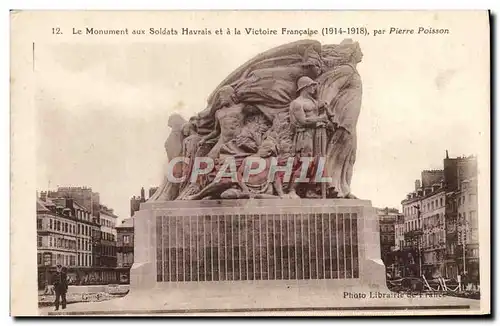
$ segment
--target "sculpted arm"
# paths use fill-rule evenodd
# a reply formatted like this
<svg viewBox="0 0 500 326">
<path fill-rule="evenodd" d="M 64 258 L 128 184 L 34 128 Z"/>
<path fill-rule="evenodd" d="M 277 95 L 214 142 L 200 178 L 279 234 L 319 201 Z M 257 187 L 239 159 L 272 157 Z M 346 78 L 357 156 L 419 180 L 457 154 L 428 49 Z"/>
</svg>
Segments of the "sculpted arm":
<svg viewBox="0 0 500 326">
<path fill-rule="evenodd" d="M 294 101 L 293 103 L 292 101 L 290 108 L 290 112 L 301 126 L 306 127 L 312 128 L 316 127 L 318 122 L 321 122 L 325 119 L 321 116 L 306 117 L 306 116 L 301 104 Z"/>
<path fill-rule="evenodd" d="M 220 126 L 219 120 L 216 118 L 215 122 L 215 126 L 214 130 L 207 135 L 203 137 L 200 141 L 202 143 L 218 137 L 219 136 L 221 131 Z"/>
</svg>

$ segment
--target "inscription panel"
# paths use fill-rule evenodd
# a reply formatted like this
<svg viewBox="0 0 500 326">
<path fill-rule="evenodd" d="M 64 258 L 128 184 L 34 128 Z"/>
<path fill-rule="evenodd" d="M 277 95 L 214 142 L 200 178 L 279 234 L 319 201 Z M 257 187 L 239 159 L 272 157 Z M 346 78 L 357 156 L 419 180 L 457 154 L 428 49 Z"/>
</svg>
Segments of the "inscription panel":
<svg viewBox="0 0 500 326">
<path fill-rule="evenodd" d="M 357 232 L 358 218 L 356 213 L 312 213 L 252 214 L 169 216 L 158 216 L 156 221 L 158 245 L 157 250 L 157 281 L 162 282 L 196 282 L 219 281 L 258 280 L 346 279 L 359 278 L 358 236 Z"/>
</svg>

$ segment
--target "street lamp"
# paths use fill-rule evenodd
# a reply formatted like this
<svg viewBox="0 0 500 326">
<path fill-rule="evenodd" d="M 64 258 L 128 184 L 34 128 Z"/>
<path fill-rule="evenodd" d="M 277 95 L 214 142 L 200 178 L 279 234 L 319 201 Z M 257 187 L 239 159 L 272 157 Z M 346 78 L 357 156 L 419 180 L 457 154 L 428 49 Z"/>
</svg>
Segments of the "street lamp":
<svg viewBox="0 0 500 326">
<path fill-rule="evenodd" d="M 466 228 L 467 224 L 466 217 L 465 213 L 464 213 L 461 220 L 462 236 L 462 246 L 463 272 L 465 275 L 466 271 Z"/>
<path fill-rule="evenodd" d="M 52 254 L 49 252 L 44 252 L 43 255 L 43 264 L 45 268 L 45 280 L 46 284 L 45 287 L 44 292 L 49 292 L 48 290 L 50 286 L 50 271 L 49 271 L 51 264 L 52 258 Z"/>
<path fill-rule="evenodd" d="M 422 223 L 420 220 L 421 213 L 420 209 L 420 205 L 416 205 L 417 213 L 417 222 L 419 225 L 420 226 L 416 233 L 417 237 L 417 241 L 419 260 L 419 273 L 421 277 L 422 275 L 422 258 L 421 240 L 423 233 L 421 229 L 422 227 Z"/>
<path fill-rule="evenodd" d="M 423 235 L 422 224 L 420 220 L 421 213 L 419 204 L 412 207 L 417 210 L 417 228 L 412 230 L 408 230 L 405 234 L 405 242 L 410 242 L 413 249 L 416 241 L 418 259 L 418 268 L 419 276 L 423 275 L 422 274 L 422 237 Z M 417 263 L 414 260 L 413 264 Z"/>
</svg>

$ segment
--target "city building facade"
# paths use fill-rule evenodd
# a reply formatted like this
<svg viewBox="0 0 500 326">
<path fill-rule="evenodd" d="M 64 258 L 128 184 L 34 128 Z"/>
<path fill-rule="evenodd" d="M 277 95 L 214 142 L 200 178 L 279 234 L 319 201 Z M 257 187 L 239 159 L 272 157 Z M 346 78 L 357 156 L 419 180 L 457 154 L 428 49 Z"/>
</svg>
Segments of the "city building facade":
<svg viewBox="0 0 500 326">
<path fill-rule="evenodd" d="M 459 189 L 449 194 L 450 200 L 447 209 L 449 216 L 447 220 L 447 255 L 446 264 L 447 274 L 450 278 L 459 275 L 468 274 L 474 282 L 479 283 L 479 237 L 478 222 L 477 177 L 461 181 Z"/>
<path fill-rule="evenodd" d="M 158 189 L 158 187 L 150 187 L 148 191 L 148 193 L 149 197 L 147 199 L 145 195 L 145 191 L 144 187 L 142 187 L 140 192 L 140 196 L 135 196 L 131 197 L 130 202 L 130 216 L 133 217 L 135 213 L 135 212 L 139 211 L 140 207 L 141 204 L 146 202 L 147 200 L 153 196 Z"/>
<path fill-rule="evenodd" d="M 398 221 L 395 226 L 395 250 L 400 254 L 399 262 L 401 266 L 400 274 L 424 275 L 429 278 L 440 276 L 457 279 L 458 276 L 466 272 L 470 275 L 479 275 L 479 265 L 477 201 L 477 162 L 474 156 L 467 157 L 449 158 L 447 153 L 443 163 L 443 170 L 422 170 L 421 180 L 416 180 L 414 191 L 408 194 L 402 202 L 403 218 Z"/>
<path fill-rule="evenodd" d="M 478 220 L 477 177 L 477 160 L 474 156 L 451 158 L 447 156 L 444 161 L 445 175 L 447 178 L 447 187 L 446 226 L 446 273 L 447 277 L 457 278 L 460 275 L 468 274 L 473 282 L 479 285 L 479 261 Z"/>
<path fill-rule="evenodd" d="M 99 230 L 99 234 L 98 243 L 96 243 L 96 250 L 98 254 L 99 258 L 99 266 L 113 267 L 117 267 L 116 244 L 117 233 L 116 229 L 117 217 L 114 213 L 112 209 L 110 209 L 105 206 L 101 205 L 100 208 Z"/>
<path fill-rule="evenodd" d="M 37 245 L 38 249 L 37 256 L 39 275 L 39 283 L 41 286 L 49 281 L 51 276 L 55 271 L 57 265 L 65 266 L 72 269 L 89 269 L 93 267 L 94 263 L 92 255 L 92 234 L 99 226 L 94 222 L 89 211 L 84 207 L 80 205 L 70 198 L 48 198 L 46 192 L 42 192 L 40 198 L 37 198 Z"/>
<path fill-rule="evenodd" d="M 393 258 L 391 253 L 395 250 L 396 242 L 396 233 L 395 228 L 397 220 L 403 215 L 395 208 L 386 208 L 377 210 L 378 216 L 380 233 L 380 237 L 381 257 L 387 269 L 392 269 L 393 262 Z"/>
<path fill-rule="evenodd" d="M 134 262 L 134 218 L 129 218 L 124 220 L 123 220 L 121 224 L 117 226 L 117 266 L 120 270 L 120 282 L 125 283 L 129 282 L 130 269 Z"/>
<path fill-rule="evenodd" d="M 135 212 L 139 211 L 140 207 L 140 204 L 146 202 L 145 193 L 145 192 L 144 188 L 141 188 L 140 196 L 133 196 L 130 200 L 130 216 L 133 217 L 135 213 Z"/>
<path fill-rule="evenodd" d="M 86 187 L 61 187 L 54 191 L 42 191 L 37 199 L 37 242 L 38 282 L 40 287 L 47 285 L 56 269 L 56 265 L 62 265 L 68 268 L 68 277 L 70 284 L 105 284 L 114 283 L 119 280 L 119 274 L 116 270 L 116 223 L 117 217 L 112 210 L 99 203 L 99 194 Z"/>
<path fill-rule="evenodd" d="M 59 187 L 54 191 L 47 191 L 47 197 L 52 198 L 71 198 L 88 211 L 89 211 L 94 218 L 99 218 L 100 206 L 100 194 L 92 191 L 92 188 L 88 187 Z"/>
</svg>

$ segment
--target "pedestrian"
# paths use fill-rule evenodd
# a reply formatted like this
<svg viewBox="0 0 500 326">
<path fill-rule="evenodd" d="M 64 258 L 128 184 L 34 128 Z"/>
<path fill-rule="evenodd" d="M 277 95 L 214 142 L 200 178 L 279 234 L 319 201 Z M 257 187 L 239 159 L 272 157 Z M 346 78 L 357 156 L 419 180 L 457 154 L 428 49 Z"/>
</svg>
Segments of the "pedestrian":
<svg viewBox="0 0 500 326">
<path fill-rule="evenodd" d="M 465 271 L 464 273 L 463 280 L 462 278 L 463 282 L 465 291 L 471 291 L 471 287 L 472 287 L 470 275 L 469 276 L 468 271 Z"/>
<path fill-rule="evenodd" d="M 67 276 L 67 271 L 66 267 L 62 267 L 59 263 L 56 267 L 56 273 L 54 277 L 53 283 L 55 291 L 55 311 L 59 310 L 59 306 L 61 303 L 62 309 L 66 309 L 66 295 L 68 287 Z"/>
</svg>

